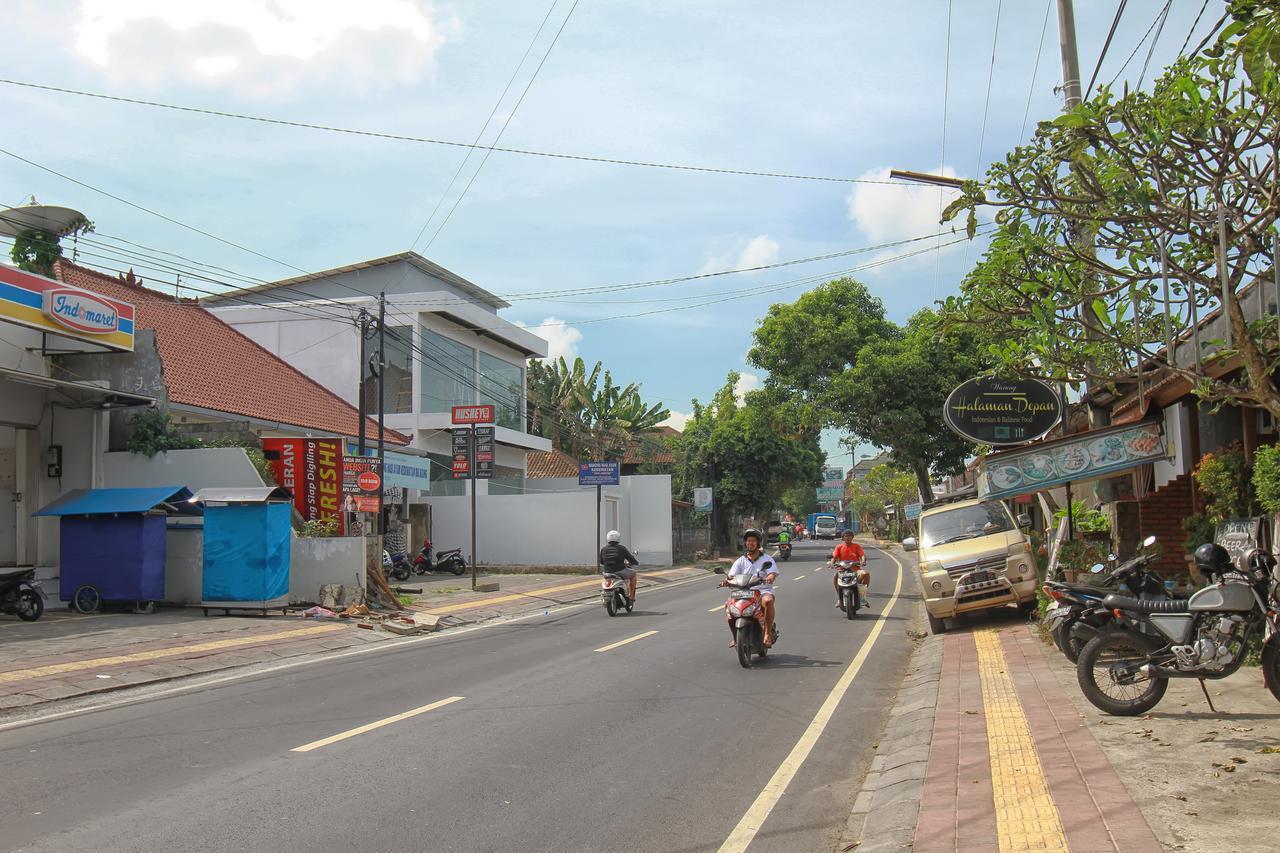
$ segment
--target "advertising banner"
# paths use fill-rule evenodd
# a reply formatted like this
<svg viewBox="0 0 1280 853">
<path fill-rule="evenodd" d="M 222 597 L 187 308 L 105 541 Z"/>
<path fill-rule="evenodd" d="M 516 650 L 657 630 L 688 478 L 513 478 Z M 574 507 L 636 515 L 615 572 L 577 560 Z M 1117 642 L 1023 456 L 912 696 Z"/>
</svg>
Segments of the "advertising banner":
<svg viewBox="0 0 1280 853">
<path fill-rule="evenodd" d="M 371 456 L 343 456 L 343 472 L 342 487 L 343 497 L 342 508 L 344 512 L 379 512 L 379 497 L 383 484 L 378 460 Z"/>
<path fill-rule="evenodd" d="M 451 406 L 452 422 L 457 425 L 468 424 L 491 423 L 495 422 L 495 405 Z"/>
<path fill-rule="evenodd" d="M 495 454 L 495 428 L 491 426 L 487 427 L 474 427 L 475 446 L 474 454 L 475 479 L 491 479 L 493 474 Z"/>
<path fill-rule="evenodd" d="M 824 486 L 816 489 L 816 499 L 821 502 L 841 501 L 845 495 L 842 487 L 828 487 Z"/>
<path fill-rule="evenodd" d="M 452 468 L 454 479 L 470 479 L 472 470 L 472 458 L 470 440 L 470 430 L 465 428 L 452 430 Z"/>
<path fill-rule="evenodd" d="M 693 489 L 693 496 L 694 510 L 697 512 L 711 512 L 713 504 L 713 489 L 709 487 L 701 487 Z"/>
<path fill-rule="evenodd" d="M 339 533 L 343 533 L 340 501 L 343 469 L 342 441 L 337 439 L 280 438 L 262 438 L 261 442 L 264 454 L 278 484 L 293 494 L 295 506 L 304 521 L 309 521 L 332 518 L 337 520 Z"/>
<path fill-rule="evenodd" d="M 427 458 L 389 450 L 384 450 L 383 477 L 386 495 L 390 498 L 399 493 L 394 493 L 394 487 L 405 489 L 419 489 L 427 491 L 431 488 L 430 477 L 430 460 Z M 358 456 L 358 445 L 352 442 L 347 443 L 347 455 Z M 376 450 L 370 450 L 366 455 L 376 454 Z"/>
<path fill-rule="evenodd" d="M 1062 413 L 1062 398 L 1055 389 L 1042 381 L 1027 379 L 1009 380 L 984 378 L 966 381 L 951 392 L 943 407 L 944 420 L 951 429 L 962 437 L 979 444 L 1003 445 L 1028 443 L 1042 438 L 1058 423 Z"/>
<path fill-rule="evenodd" d="M 89 342 L 116 351 L 132 351 L 134 347 L 134 306 L 90 291 L 69 286 L 45 277 L 0 264 L 0 319 L 71 339 Z"/>
</svg>

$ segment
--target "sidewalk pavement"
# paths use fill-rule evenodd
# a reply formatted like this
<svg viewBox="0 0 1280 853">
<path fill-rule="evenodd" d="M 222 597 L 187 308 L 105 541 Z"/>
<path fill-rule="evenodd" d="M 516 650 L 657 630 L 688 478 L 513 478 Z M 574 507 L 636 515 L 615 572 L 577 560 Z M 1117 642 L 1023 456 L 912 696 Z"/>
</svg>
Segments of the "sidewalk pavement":
<svg viewBox="0 0 1280 853">
<path fill-rule="evenodd" d="M 309 655 L 318 655 L 400 638 L 397 634 L 357 628 L 360 620 L 304 619 L 299 614 L 263 616 L 203 616 L 199 608 L 162 609 L 153 614 L 103 613 L 86 616 L 52 608 L 36 623 L 0 620 L 0 717 L 28 711 L 42 704 L 184 677 Z M 410 610 L 440 616 L 444 627 L 523 615 L 599 596 L 599 576 L 565 576 L 495 575 L 485 580 L 498 580 L 503 588 L 497 593 L 471 593 L 469 578 L 455 578 L 459 591 L 439 592 L 446 584 L 431 577 L 423 588 L 426 593 Z M 652 588 L 708 576 L 708 569 L 693 566 L 641 572 L 640 589 Z"/>
</svg>

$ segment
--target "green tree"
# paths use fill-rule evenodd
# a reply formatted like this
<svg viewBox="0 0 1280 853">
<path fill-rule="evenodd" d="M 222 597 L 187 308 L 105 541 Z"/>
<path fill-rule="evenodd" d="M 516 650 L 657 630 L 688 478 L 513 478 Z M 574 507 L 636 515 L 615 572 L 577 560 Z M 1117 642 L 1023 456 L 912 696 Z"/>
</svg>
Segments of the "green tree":
<svg viewBox="0 0 1280 853">
<path fill-rule="evenodd" d="M 896 469 L 889 465 L 880 465 L 871 469 L 861 484 L 865 494 L 878 500 L 882 506 L 892 506 L 894 510 L 894 517 L 900 527 L 903 516 L 903 507 L 908 503 L 914 502 L 920 498 L 915 475 Z"/>
<path fill-rule="evenodd" d="M 815 487 L 803 485 L 796 485 L 784 491 L 781 498 L 781 505 L 785 511 L 791 513 L 794 518 L 801 519 L 818 510 L 818 504 Z"/>
<path fill-rule="evenodd" d="M 1101 90 L 1096 97 L 1052 121 L 1040 124 L 1033 139 L 990 168 L 985 183 L 970 182 L 945 216 L 968 215 L 971 231 L 979 209 L 994 207 L 999 228 L 984 258 L 963 282 L 961 296 L 947 300 L 948 325 L 967 324 L 986 336 L 990 355 L 1003 371 L 1079 384 L 1181 376 L 1207 401 L 1256 404 L 1280 418 L 1280 393 L 1273 378 L 1279 365 L 1275 320 L 1248 322 L 1241 304 L 1242 289 L 1273 276 L 1274 236 L 1280 205 L 1275 176 L 1280 169 L 1280 18 L 1275 1 L 1235 0 L 1228 5 L 1233 21 L 1206 52 L 1175 61 L 1156 81 L 1151 92 Z M 1218 306 L 1223 307 L 1231 337 L 1202 342 L 1199 354 L 1186 344 L 1170 349 L 1166 343 Z M 1165 328 L 1161 244 L 1166 244 L 1171 323 Z M 1225 264 L 1218 260 L 1218 211 L 1226 221 Z"/>
<path fill-rule="evenodd" d="M 599 361 L 588 373 L 584 360 L 578 357 L 571 366 L 562 357 L 552 362 L 531 361 L 527 376 L 527 392 L 532 411 L 531 430 L 553 441 L 556 447 L 577 458 L 609 459 L 620 458 L 637 439 L 654 430 L 671 413 L 660 404 L 646 404 L 641 397 L 639 384 L 633 383 L 623 387 L 615 383 L 610 372 Z"/>
<path fill-rule="evenodd" d="M 181 432 L 172 424 L 169 414 L 161 409 L 153 407 L 134 414 L 129 421 L 129 430 L 126 448 L 130 452 L 143 454 L 149 458 L 157 454 L 176 449 L 189 449 L 203 446 L 199 440 Z"/>
</svg>

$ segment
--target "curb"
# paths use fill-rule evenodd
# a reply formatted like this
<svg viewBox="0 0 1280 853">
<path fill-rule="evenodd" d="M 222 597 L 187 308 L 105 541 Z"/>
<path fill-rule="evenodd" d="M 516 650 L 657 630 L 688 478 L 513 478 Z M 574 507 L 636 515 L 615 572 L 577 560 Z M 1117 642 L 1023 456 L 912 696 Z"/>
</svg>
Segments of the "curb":
<svg viewBox="0 0 1280 853">
<path fill-rule="evenodd" d="M 907 673 L 900 685 L 884 729 L 876 745 L 876 751 L 836 850 L 881 851 L 902 851 L 912 849 L 931 743 L 929 738 L 922 738 L 922 732 L 932 732 L 942 667 L 943 637 L 931 636 L 917 642 L 907 666 Z M 920 623 L 923 603 L 917 605 L 916 624 Z"/>
</svg>

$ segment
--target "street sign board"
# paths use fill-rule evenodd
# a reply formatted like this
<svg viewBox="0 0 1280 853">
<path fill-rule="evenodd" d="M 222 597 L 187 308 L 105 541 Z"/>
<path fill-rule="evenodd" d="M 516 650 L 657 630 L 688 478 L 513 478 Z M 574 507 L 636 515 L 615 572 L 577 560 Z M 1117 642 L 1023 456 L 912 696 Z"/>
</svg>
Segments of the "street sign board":
<svg viewBox="0 0 1280 853">
<path fill-rule="evenodd" d="M 819 487 L 816 490 L 816 498 L 819 502 L 828 501 L 838 501 L 843 499 L 843 488 Z"/>
<path fill-rule="evenodd" d="M 474 451 L 474 459 L 475 479 L 492 479 L 495 459 L 495 427 L 474 427 L 475 446 Z"/>
<path fill-rule="evenodd" d="M 701 487 L 693 489 L 693 496 L 694 510 L 697 512 L 711 512 L 713 504 L 713 489 L 710 487 Z"/>
<path fill-rule="evenodd" d="M 452 421 L 455 425 L 470 424 L 493 423 L 495 419 L 495 405 L 483 405 L 457 406 L 451 407 Z"/>
<path fill-rule="evenodd" d="M 822 478 L 824 482 L 842 482 L 844 474 L 843 468 L 837 467 L 828 467 L 823 470 Z"/>
<path fill-rule="evenodd" d="M 907 504 L 903 507 L 905 519 L 912 520 L 917 519 L 922 513 L 923 506 L 920 502 Z"/>
<path fill-rule="evenodd" d="M 470 438 L 470 429 L 454 429 L 452 433 L 452 468 L 455 479 L 465 479 L 470 477 L 472 466 Z"/>
<path fill-rule="evenodd" d="M 619 485 L 620 470 L 618 461 L 606 462 L 579 461 L 579 486 L 614 485 Z"/>
</svg>

